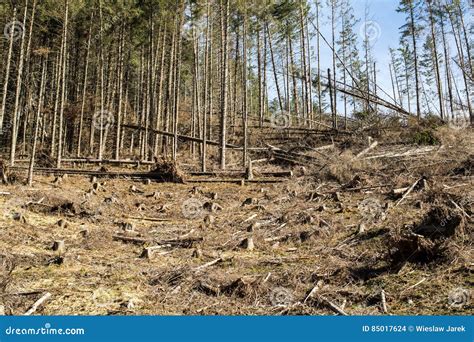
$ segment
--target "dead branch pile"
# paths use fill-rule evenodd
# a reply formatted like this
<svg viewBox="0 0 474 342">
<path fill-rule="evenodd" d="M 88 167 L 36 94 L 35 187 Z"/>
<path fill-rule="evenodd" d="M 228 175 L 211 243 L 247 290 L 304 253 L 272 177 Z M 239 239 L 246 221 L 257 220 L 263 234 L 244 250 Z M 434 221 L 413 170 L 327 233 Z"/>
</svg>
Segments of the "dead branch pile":
<svg viewBox="0 0 474 342">
<path fill-rule="evenodd" d="M 156 176 L 156 178 L 164 182 L 183 183 L 185 182 L 184 174 L 179 168 L 176 163 L 165 159 L 162 159 L 155 164 L 152 171 L 150 171 L 150 174 Z"/>
<path fill-rule="evenodd" d="M 466 238 L 466 219 L 463 213 L 463 208 L 459 209 L 446 202 L 437 204 L 432 207 L 418 220 L 412 224 L 404 227 L 401 232 L 392 234 L 391 239 L 391 255 L 393 263 L 402 262 L 429 263 L 434 261 L 441 262 L 451 262 L 460 255 L 460 246 Z"/>
</svg>

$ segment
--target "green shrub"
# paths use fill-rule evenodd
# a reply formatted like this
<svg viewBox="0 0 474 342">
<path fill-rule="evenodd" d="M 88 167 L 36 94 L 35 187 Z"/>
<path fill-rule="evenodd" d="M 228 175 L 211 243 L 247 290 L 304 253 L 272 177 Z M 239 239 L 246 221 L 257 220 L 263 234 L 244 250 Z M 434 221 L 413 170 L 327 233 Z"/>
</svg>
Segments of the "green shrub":
<svg viewBox="0 0 474 342">
<path fill-rule="evenodd" d="M 427 130 L 417 131 L 413 134 L 412 140 L 413 138 L 413 143 L 420 145 L 435 145 L 439 144 L 439 140 L 434 136 L 434 132 L 432 130 L 426 129 Z"/>
</svg>

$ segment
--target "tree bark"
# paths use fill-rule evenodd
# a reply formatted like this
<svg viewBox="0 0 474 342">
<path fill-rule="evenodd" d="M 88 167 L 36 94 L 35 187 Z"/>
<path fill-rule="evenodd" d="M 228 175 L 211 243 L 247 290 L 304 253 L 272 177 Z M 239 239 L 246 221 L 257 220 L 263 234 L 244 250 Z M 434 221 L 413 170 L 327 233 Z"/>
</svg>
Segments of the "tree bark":
<svg viewBox="0 0 474 342">
<path fill-rule="evenodd" d="M 22 78 L 24 62 L 25 50 L 24 52 L 25 40 L 25 30 L 23 29 L 22 31 L 20 53 L 20 58 L 17 75 L 15 102 L 12 118 L 11 142 L 10 159 L 10 165 L 14 167 L 15 161 L 16 150 L 19 112 L 19 103 L 22 86 Z M 25 8 L 23 22 L 23 27 L 26 27 L 27 16 L 28 6 L 28 0 L 26 0 L 25 4 Z"/>
</svg>

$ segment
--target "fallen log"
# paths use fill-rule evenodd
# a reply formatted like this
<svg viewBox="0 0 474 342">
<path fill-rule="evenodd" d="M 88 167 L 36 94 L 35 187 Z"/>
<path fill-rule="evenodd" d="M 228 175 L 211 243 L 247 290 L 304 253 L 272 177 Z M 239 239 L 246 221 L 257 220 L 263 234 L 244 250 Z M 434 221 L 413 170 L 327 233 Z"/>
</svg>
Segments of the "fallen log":
<svg viewBox="0 0 474 342">
<path fill-rule="evenodd" d="M 412 149 L 403 152 L 397 151 L 395 151 L 387 152 L 379 154 L 366 156 L 364 159 L 370 160 L 368 159 L 389 158 L 394 158 L 412 156 L 425 154 L 438 149 L 440 149 L 443 147 L 434 147 L 428 146 L 430 147 L 427 147 Z"/>
<path fill-rule="evenodd" d="M 363 156 L 376 147 L 377 147 L 378 143 L 378 141 L 374 141 L 371 145 L 356 155 L 354 159 L 358 159 Z"/>
<path fill-rule="evenodd" d="M 320 298 L 318 299 L 330 309 L 336 313 L 344 316 L 348 316 L 348 314 L 341 308 L 332 302 L 330 301 L 325 297 L 321 295 L 317 297 Z"/>
<path fill-rule="evenodd" d="M 382 308 L 384 313 L 386 314 L 388 313 L 388 309 L 386 301 L 386 294 L 384 290 L 381 290 L 381 294 Z"/>
<path fill-rule="evenodd" d="M 46 174 L 61 175 L 65 174 L 74 175 L 83 175 L 92 177 L 103 178 L 117 178 L 140 179 L 146 179 L 162 181 L 162 180 L 167 178 L 169 176 L 167 174 L 156 172 L 131 172 L 109 171 L 82 170 L 74 169 L 50 168 L 35 168 L 34 172 L 38 174 Z M 27 170 L 27 167 L 12 167 L 12 169 L 19 171 Z"/>
<path fill-rule="evenodd" d="M 279 183 L 284 181 L 284 179 L 280 178 L 261 178 L 249 180 L 237 178 L 233 179 L 222 179 L 218 178 L 220 179 L 187 179 L 186 182 L 189 183 L 228 183 L 241 184 L 242 182 L 247 183 Z"/>
<path fill-rule="evenodd" d="M 238 170 L 230 170 L 228 171 L 219 171 L 197 172 L 189 172 L 189 175 L 194 176 L 210 176 L 229 175 L 233 176 L 244 177 L 245 176 L 245 172 Z M 292 177 L 294 172 L 290 171 L 284 171 L 262 172 L 257 172 L 259 171 L 255 172 L 261 175 L 261 176 L 268 177 Z"/>
<path fill-rule="evenodd" d="M 84 170 L 50 168 L 35 168 L 34 172 L 37 174 L 45 174 L 62 175 L 60 174 L 79 175 L 101 178 L 111 178 L 142 179 L 148 179 L 162 182 L 168 175 L 156 172 L 123 172 Z M 242 179 L 238 178 L 232 179 L 189 179 L 185 182 L 198 183 L 241 183 Z M 245 182 L 254 183 L 275 183 L 282 182 L 283 173 L 278 176 L 280 178 L 260 178 L 249 180 L 245 180 Z M 12 167 L 13 170 L 22 171 L 28 169 L 25 167 L 17 167 Z M 290 174 L 291 171 L 285 174 Z"/>
<path fill-rule="evenodd" d="M 115 240 L 122 241 L 122 242 L 138 244 L 142 245 L 150 241 L 147 239 L 135 237 L 131 237 L 120 235 L 114 235 L 113 238 Z"/>
<path fill-rule="evenodd" d="M 419 182 L 423 180 L 423 178 L 419 178 L 421 179 L 416 180 L 405 192 L 402 197 L 395 205 L 395 207 L 397 206 L 408 197 L 408 196 L 415 188 L 418 184 Z"/>
<path fill-rule="evenodd" d="M 34 313 L 40 306 L 44 304 L 44 302 L 48 300 L 52 295 L 49 292 L 44 295 L 32 305 L 32 306 L 28 311 L 24 313 L 24 316 L 28 316 Z"/>
<path fill-rule="evenodd" d="M 174 137 L 175 135 L 174 133 L 148 128 L 132 125 L 122 125 L 123 128 L 128 128 L 137 130 L 141 130 L 145 131 L 146 129 L 150 132 L 159 135 L 161 135 L 169 137 Z M 178 139 L 188 141 L 202 143 L 203 141 L 202 139 L 190 136 L 179 134 L 178 135 Z M 206 144 L 208 145 L 217 146 L 221 146 L 221 143 L 219 142 L 214 141 L 210 140 L 206 140 Z M 240 147 L 232 144 L 226 144 L 227 149 L 228 148 L 238 148 Z"/>
<path fill-rule="evenodd" d="M 195 268 L 194 267 L 194 271 L 199 271 L 223 261 L 223 259 L 222 258 L 218 258 L 216 259 L 211 261 L 207 263 L 202 265 Z"/>
<path fill-rule="evenodd" d="M 71 159 L 73 158 L 69 159 L 61 159 L 62 163 L 69 163 L 92 164 L 96 164 L 127 165 L 127 164 L 134 165 L 154 165 L 155 163 L 154 161 L 138 160 L 124 159 L 126 160 L 115 160 L 99 159 L 79 158 Z"/>
<path fill-rule="evenodd" d="M 185 248 L 191 248 L 198 242 L 202 242 L 204 238 L 201 237 L 197 238 L 178 239 L 170 240 L 165 240 L 157 242 L 158 245 L 165 245 L 176 248 L 176 247 Z"/>
<path fill-rule="evenodd" d="M 172 220 L 165 218 L 141 217 L 137 216 L 127 216 L 126 214 L 123 218 L 135 220 L 147 221 L 154 222 L 168 222 Z"/>
</svg>

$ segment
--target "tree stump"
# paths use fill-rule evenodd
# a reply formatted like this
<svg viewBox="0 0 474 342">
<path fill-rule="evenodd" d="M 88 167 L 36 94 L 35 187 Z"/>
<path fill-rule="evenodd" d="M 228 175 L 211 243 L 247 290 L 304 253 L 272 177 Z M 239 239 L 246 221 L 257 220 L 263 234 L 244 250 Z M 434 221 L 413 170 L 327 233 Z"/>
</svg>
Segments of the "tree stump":
<svg viewBox="0 0 474 342">
<path fill-rule="evenodd" d="M 65 249 L 65 244 L 64 240 L 58 240 L 53 242 L 52 250 L 58 252 L 59 254 L 63 254 L 64 253 L 66 248 Z"/>
<path fill-rule="evenodd" d="M 79 231 L 80 236 L 82 236 L 84 238 L 88 237 L 90 233 L 88 228 L 84 228 Z"/>
<path fill-rule="evenodd" d="M 67 228 L 69 224 L 68 223 L 66 220 L 62 219 L 60 219 L 57 223 L 57 225 L 61 228 Z"/>
<path fill-rule="evenodd" d="M 254 245 L 253 237 L 251 236 L 242 241 L 240 245 L 241 248 L 245 249 L 250 251 L 254 249 L 255 246 Z"/>
</svg>

